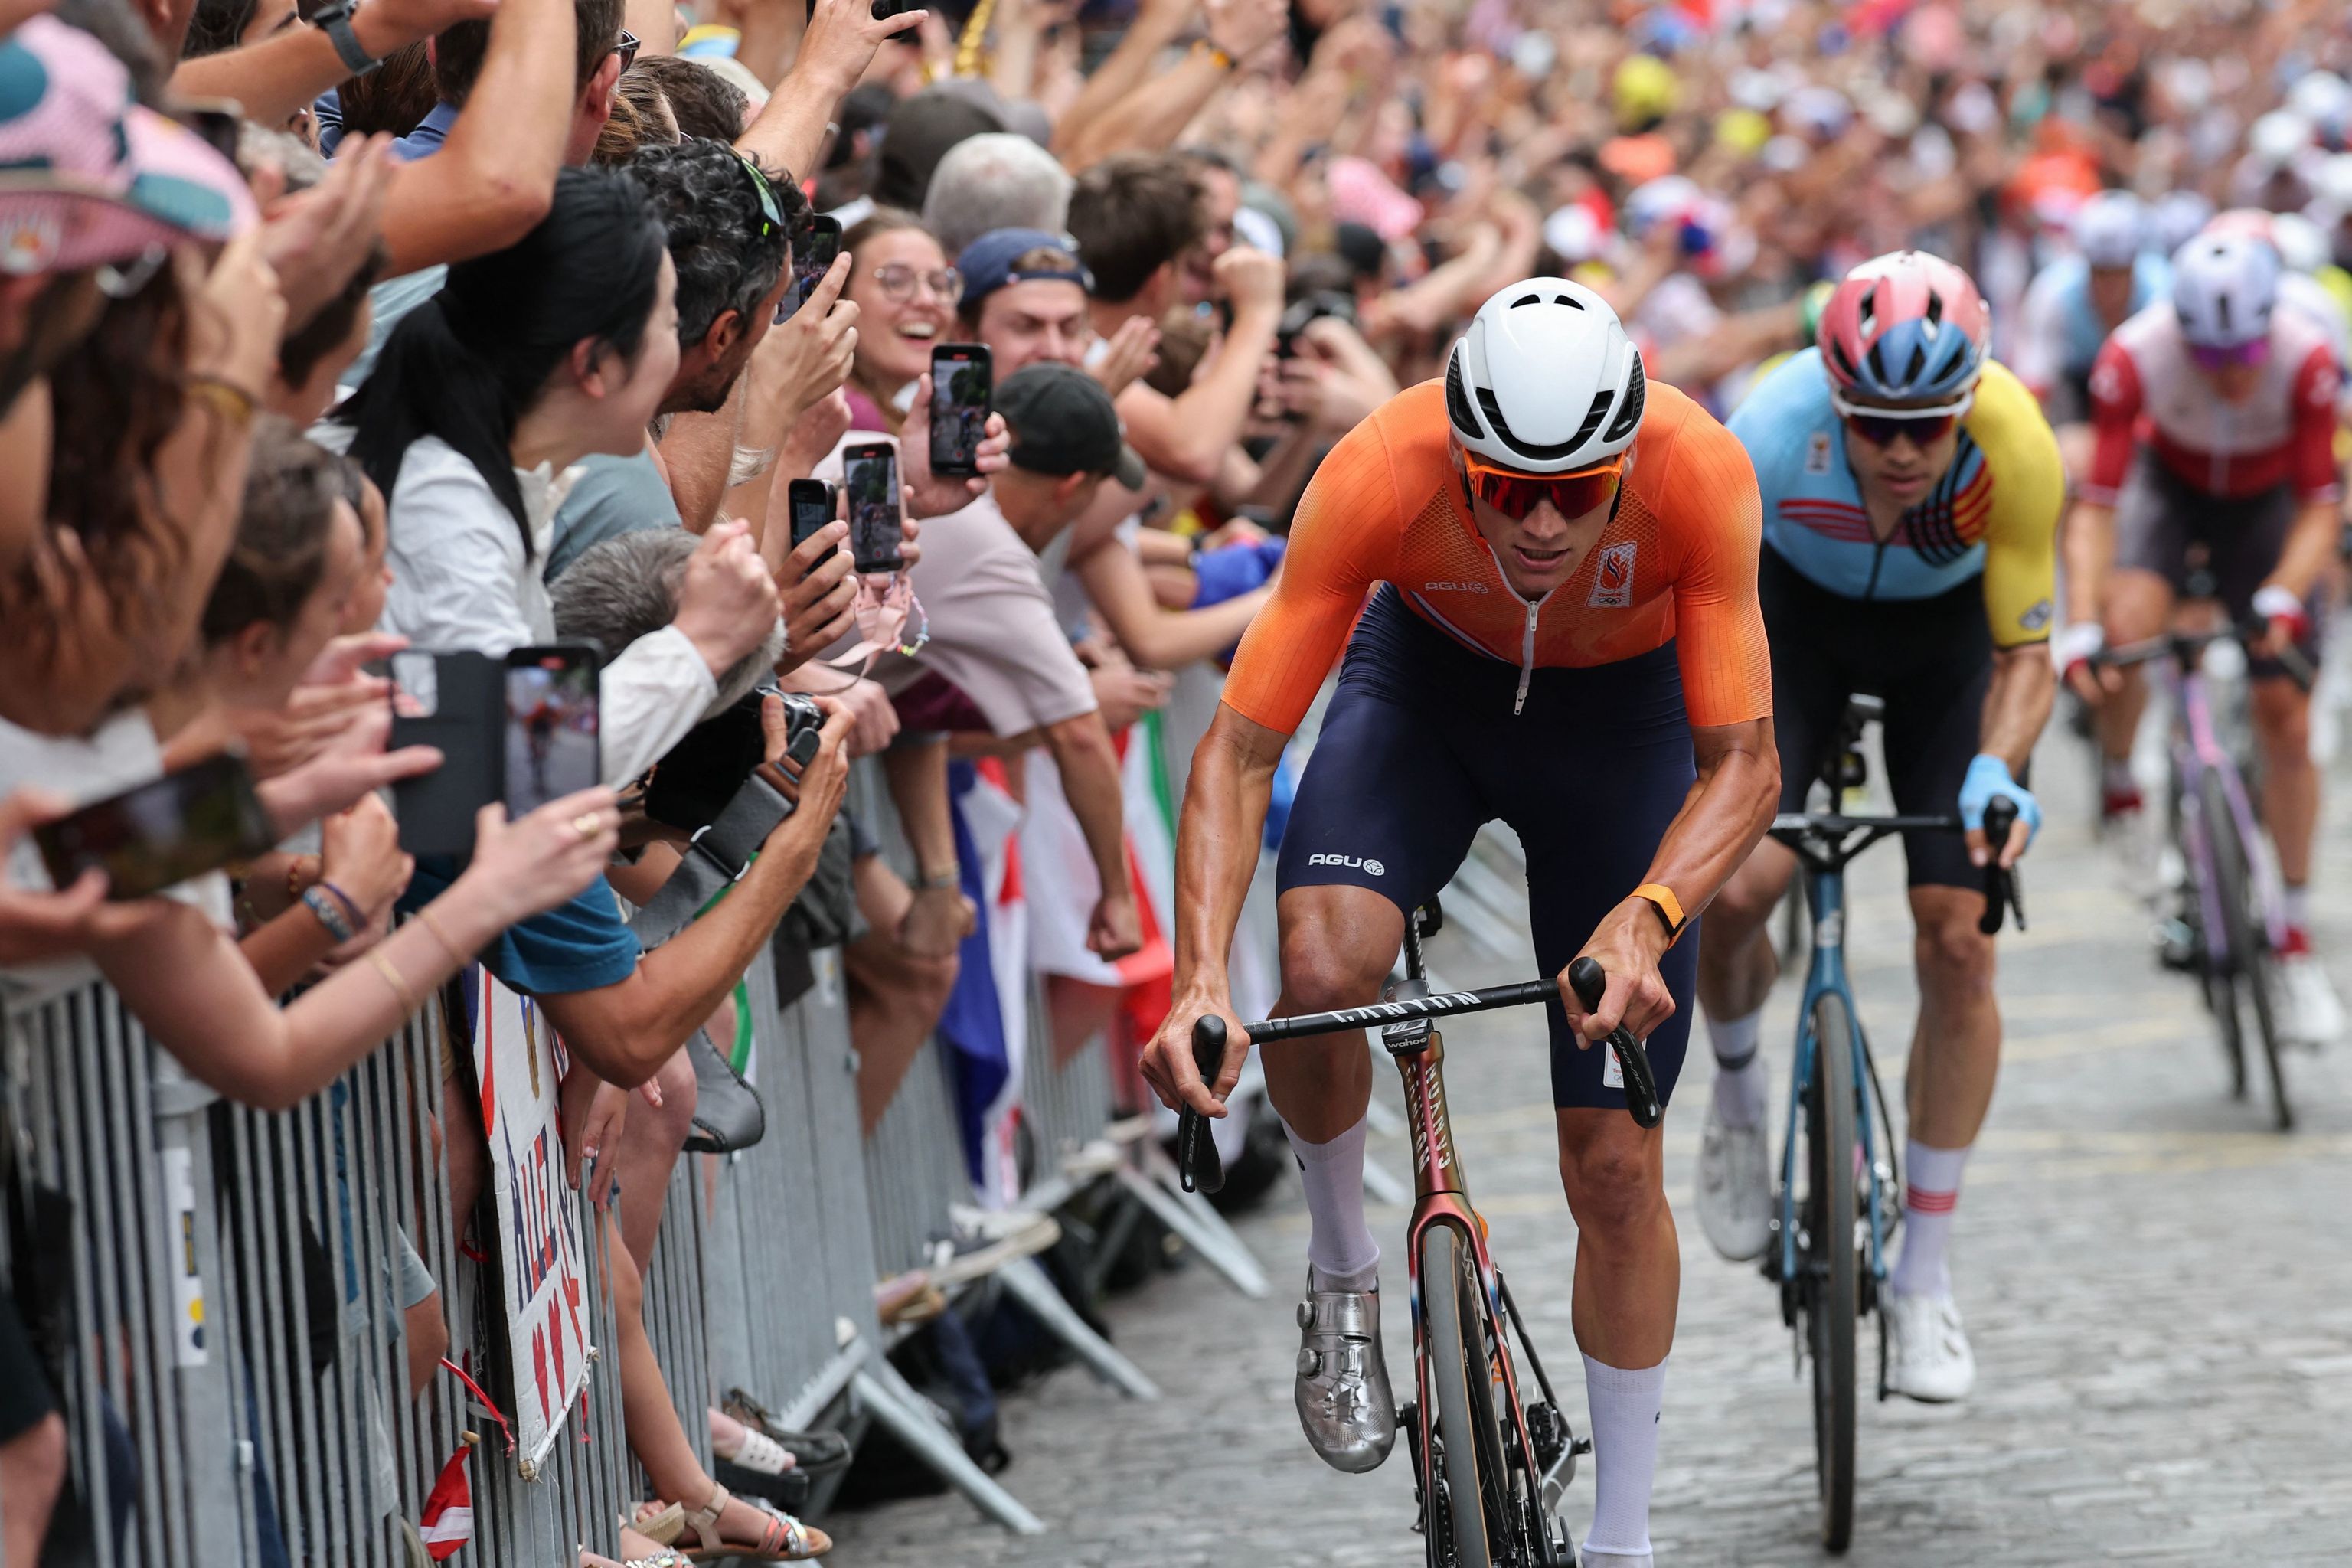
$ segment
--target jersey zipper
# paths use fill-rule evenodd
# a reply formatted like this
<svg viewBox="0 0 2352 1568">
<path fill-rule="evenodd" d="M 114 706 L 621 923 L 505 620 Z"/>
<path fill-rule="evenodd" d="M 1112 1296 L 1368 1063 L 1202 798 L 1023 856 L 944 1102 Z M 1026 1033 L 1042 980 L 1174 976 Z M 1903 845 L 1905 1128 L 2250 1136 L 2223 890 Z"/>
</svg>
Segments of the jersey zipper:
<svg viewBox="0 0 2352 1568">
<path fill-rule="evenodd" d="M 1523 637 L 1520 671 L 1514 708 L 1515 718 L 1523 712 L 1531 680 L 1537 626 L 1541 601 L 1528 605 Z"/>
</svg>

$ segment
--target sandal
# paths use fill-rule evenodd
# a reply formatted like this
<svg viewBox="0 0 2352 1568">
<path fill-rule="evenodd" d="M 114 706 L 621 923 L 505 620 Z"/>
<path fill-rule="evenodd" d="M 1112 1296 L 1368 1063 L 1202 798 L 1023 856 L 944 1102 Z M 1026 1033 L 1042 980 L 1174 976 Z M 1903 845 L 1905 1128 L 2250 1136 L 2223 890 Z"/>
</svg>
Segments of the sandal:
<svg viewBox="0 0 2352 1568">
<path fill-rule="evenodd" d="M 624 1528 L 633 1531 L 658 1545 L 667 1546 L 673 1544 L 683 1532 L 687 1522 L 687 1514 L 681 1504 L 674 1502 L 646 1501 L 631 1504 L 631 1516 L 619 1521 Z"/>
<path fill-rule="evenodd" d="M 829 1552 L 834 1542 L 824 1531 L 805 1524 L 755 1499 L 744 1503 L 766 1516 L 759 1541 L 749 1543 L 729 1542 L 719 1534 L 719 1519 L 733 1497 L 723 1485 L 714 1484 L 710 1498 L 703 1507 L 688 1514 L 686 1521 L 700 1543 L 685 1551 L 685 1559 L 693 1563 L 731 1560 L 771 1563 L 805 1561 Z"/>
</svg>

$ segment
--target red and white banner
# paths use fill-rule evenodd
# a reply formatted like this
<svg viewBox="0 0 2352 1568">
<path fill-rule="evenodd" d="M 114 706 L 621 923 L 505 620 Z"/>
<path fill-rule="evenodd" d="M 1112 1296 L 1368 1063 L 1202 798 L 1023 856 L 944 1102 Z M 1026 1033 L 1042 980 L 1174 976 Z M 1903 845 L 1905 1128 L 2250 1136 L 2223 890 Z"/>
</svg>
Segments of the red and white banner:
<svg viewBox="0 0 2352 1568">
<path fill-rule="evenodd" d="M 558 1117 L 560 1059 L 554 1030 L 530 999 L 509 990 L 484 971 L 475 1020 L 474 1056 L 488 1139 L 498 1222 L 497 1248 L 513 1384 L 505 1393 L 512 1406 L 518 1458 L 526 1477 L 535 1475 L 560 1431 L 564 1415 L 586 1386 L 589 1347 L 584 1285 L 585 1260 L 577 1204 L 565 1178 Z"/>
</svg>

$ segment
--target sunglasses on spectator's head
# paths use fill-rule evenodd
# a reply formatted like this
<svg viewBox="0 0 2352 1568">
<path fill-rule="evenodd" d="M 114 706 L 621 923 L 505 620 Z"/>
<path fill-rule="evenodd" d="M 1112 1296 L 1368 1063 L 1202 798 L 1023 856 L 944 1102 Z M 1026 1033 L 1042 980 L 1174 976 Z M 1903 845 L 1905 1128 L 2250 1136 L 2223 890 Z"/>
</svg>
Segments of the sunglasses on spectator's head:
<svg viewBox="0 0 2352 1568">
<path fill-rule="evenodd" d="M 772 183 L 752 159 L 737 150 L 735 153 L 751 178 L 756 191 L 761 212 L 762 225 L 759 234 L 762 237 L 780 231 L 783 226 L 782 211 Z"/>
<path fill-rule="evenodd" d="M 2194 363 L 2203 370 L 2218 371 L 2235 366 L 2258 365 L 2267 361 L 2270 344 L 2267 337 L 2239 344 L 2222 347 L 2198 345 L 2189 345 L 2189 352 Z"/>
<path fill-rule="evenodd" d="M 928 272 L 903 262 L 891 262 L 874 268 L 872 276 L 885 296 L 893 301 L 903 302 L 912 298 L 919 283 L 927 287 L 937 296 L 953 305 L 961 299 L 961 276 L 953 266 Z"/>
<path fill-rule="evenodd" d="M 1474 497 L 1509 518 L 1521 520 L 1547 500 L 1566 519 L 1579 518 L 1608 503 L 1615 494 L 1625 459 L 1622 452 L 1601 464 L 1570 473 L 1553 475 L 1531 475 L 1494 466 L 1465 451 L 1463 458 L 1466 482 Z"/>
<path fill-rule="evenodd" d="M 1973 405 L 1973 391 L 1948 404 L 1916 408 L 1887 408 L 1851 404 L 1832 388 L 1831 402 L 1834 410 L 1847 428 L 1874 447 L 1887 447 L 1902 437 L 1925 448 L 1944 438 Z"/>
<path fill-rule="evenodd" d="M 619 40 L 609 52 L 617 54 L 620 59 L 620 68 L 625 72 L 630 68 L 641 47 L 641 40 L 627 29 L 623 29 L 619 36 Z"/>
</svg>

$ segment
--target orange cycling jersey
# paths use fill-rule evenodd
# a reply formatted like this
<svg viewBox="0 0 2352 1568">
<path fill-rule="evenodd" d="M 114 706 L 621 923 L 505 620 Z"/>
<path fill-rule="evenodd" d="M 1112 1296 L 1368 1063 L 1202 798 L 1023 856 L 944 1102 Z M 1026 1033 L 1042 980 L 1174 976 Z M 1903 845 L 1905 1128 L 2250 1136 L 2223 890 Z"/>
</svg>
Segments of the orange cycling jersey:
<svg viewBox="0 0 2352 1568">
<path fill-rule="evenodd" d="M 1623 660 L 1675 641 L 1689 722 L 1702 728 L 1753 721 L 1771 714 L 1769 657 L 1756 593 L 1761 511 L 1754 472 L 1741 443 L 1685 395 L 1654 380 L 1615 511 L 1571 577 L 1537 603 L 1519 597 L 1473 520 L 1454 456 L 1441 384 L 1433 380 L 1402 392 L 1360 424 L 1326 458 L 1298 506 L 1278 587 L 1243 640 L 1224 687 L 1223 700 L 1247 720 L 1286 734 L 1295 731 L 1339 654 L 1370 591 L 1384 581 L 1423 619 L 1475 651 L 1520 666 L 1520 700 L 1535 667 L 1588 667 Z"/>
</svg>

